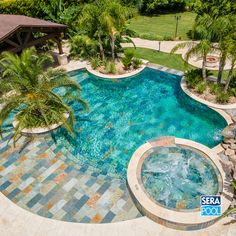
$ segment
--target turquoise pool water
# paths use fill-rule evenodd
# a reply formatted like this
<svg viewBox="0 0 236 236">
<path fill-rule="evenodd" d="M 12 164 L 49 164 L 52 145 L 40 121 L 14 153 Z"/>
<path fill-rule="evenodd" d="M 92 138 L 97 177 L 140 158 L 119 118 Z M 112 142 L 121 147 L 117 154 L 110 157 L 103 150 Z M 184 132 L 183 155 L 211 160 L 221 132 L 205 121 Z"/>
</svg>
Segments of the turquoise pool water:
<svg viewBox="0 0 236 236">
<path fill-rule="evenodd" d="M 191 149 L 181 147 L 177 145 L 174 145 L 169 147 L 161 147 L 153 149 L 151 154 L 144 161 L 141 172 L 143 185 L 148 195 L 158 203 L 166 207 L 176 209 L 194 209 L 200 207 L 200 195 L 214 195 L 218 193 L 219 187 L 218 177 L 220 174 L 218 170 L 214 167 L 212 162 L 201 154 Z"/>
<path fill-rule="evenodd" d="M 147 68 L 142 73 L 135 77 L 121 80 L 108 81 L 102 80 L 90 75 L 85 71 L 77 71 L 70 74 L 72 79 L 80 83 L 82 87 L 82 97 L 86 99 L 90 106 L 90 113 L 80 113 L 81 108 L 77 103 L 71 104 L 77 111 L 76 132 L 74 136 L 69 135 L 64 129 L 58 129 L 55 135 L 59 145 L 72 154 L 69 156 L 75 158 L 85 169 L 88 168 L 93 170 L 95 174 L 98 173 L 124 179 L 126 178 L 126 169 L 129 161 L 134 151 L 146 141 L 155 137 L 169 135 L 193 140 L 212 147 L 221 142 L 221 131 L 226 126 L 226 122 L 219 114 L 205 106 L 193 100 L 183 93 L 180 87 L 180 83 L 181 77 L 174 75 Z M 60 93 L 64 93 L 61 89 Z"/>
</svg>

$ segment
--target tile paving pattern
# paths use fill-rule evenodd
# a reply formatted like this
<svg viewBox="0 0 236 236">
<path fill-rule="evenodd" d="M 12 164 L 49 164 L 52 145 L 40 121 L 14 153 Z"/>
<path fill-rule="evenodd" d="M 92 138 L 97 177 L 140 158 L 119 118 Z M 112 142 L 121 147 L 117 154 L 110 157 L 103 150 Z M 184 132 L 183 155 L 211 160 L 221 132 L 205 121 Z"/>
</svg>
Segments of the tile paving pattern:
<svg viewBox="0 0 236 236">
<path fill-rule="evenodd" d="M 141 216 L 134 204 L 129 194 L 125 180 L 117 179 L 99 171 L 95 172 L 86 165 L 81 165 L 68 150 L 65 150 L 62 145 L 55 144 L 50 136 L 46 137 L 36 138 L 32 141 L 25 137 L 20 138 L 17 143 L 16 147 L 12 147 L 11 130 L 4 133 L 3 137 L 0 141 L 0 191 L 8 198 L 19 206 L 36 214 L 46 217 L 64 221 L 87 223 L 106 223 L 122 221 L 136 218 Z M 152 65 L 153 68 L 175 74 L 182 75 L 182 72 L 169 69 L 161 66 Z"/>
<path fill-rule="evenodd" d="M 50 136 L 35 138 L 29 143 L 29 138 L 23 137 L 18 140 L 15 149 L 13 146 L 12 141 L 8 142 L 11 136 L 11 132 L 5 132 L 0 142 L 0 191 L 7 197 L 19 206 L 32 212 L 42 216 L 59 220 L 65 221 L 87 223 L 104 223 L 115 222 L 137 218 L 141 216 L 131 199 L 126 184 L 125 180 L 116 179 L 100 173 L 96 173 L 87 166 L 82 166 L 74 160 L 66 157 L 71 154 L 60 145 L 54 143 Z"/>
</svg>

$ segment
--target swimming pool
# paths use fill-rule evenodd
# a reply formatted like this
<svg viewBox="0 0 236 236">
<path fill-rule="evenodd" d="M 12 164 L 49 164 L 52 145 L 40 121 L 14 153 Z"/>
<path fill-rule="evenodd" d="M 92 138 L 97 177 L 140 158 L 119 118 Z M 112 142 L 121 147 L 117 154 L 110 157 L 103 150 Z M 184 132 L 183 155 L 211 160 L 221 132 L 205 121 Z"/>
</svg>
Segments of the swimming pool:
<svg viewBox="0 0 236 236">
<path fill-rule="evenodd" d="M 210 159 L 203 154 L 189 147 L 184 147 L 173 143 L 172 145 L 164 147 L 157 147 L 152 149 L 148 157 L 144 161 L 142 167 L 141 174 L 143 186 L 150 197 L 157 203 L 169 208 L 177 210 L 192 210 L 200 207 L 200 195 L 216 195 L 219 191 L 220 188 L 218 179 L 220 175 L 219 171 L 214 166 Z"/>
<path fill-rule="evenodd" d="M 155 137 L 164 136 L 175 136 L 181 138 L 190 139 L 202 143 L 209 147 L 213 147 L 221 142 L 221 131 L 227 124 L 223 117 L 206 106 L 199 103 L 189 97 L 181 90 L 180 83 L 181 77 L 152 69 L 147 68 L 137 76 L 130 78 L 110 81 L 106 80 L 102 80 L 91 75 L 86 71 L 77 71 L 70 74 L 72 79 L 80 83 L 82 87 L 82 97 L 87 100 L 90 106 L 90 113 L 79 113 L 80 107 L 75 103 L 70 105 L 78 110 L 74 136 L 70 135 L 62 128 L 56 131 L 55 136 L 58 141 L 65 149 L 71 153 L 70 158 L 72 157 L 79 163 L 86 168 L 91 169 L 94 173 L 106 175 L 120 179 L 125 179 L 127 166 L 130 158 L 135 149 L 146 141 Z M 63 93 L 62 89 L 59 93 Z"/>
</svg>

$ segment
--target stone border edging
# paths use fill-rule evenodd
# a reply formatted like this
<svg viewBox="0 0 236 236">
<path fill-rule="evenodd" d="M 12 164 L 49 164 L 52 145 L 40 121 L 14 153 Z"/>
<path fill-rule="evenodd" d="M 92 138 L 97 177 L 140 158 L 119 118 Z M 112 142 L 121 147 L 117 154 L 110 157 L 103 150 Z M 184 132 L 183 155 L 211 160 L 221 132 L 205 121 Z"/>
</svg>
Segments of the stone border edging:
<svg viewBox="0 0 236 236">
<path fill-rule="evenodd" d="M 29 136 L 34 135 L 38 135 L 45 134 L 58 128 L 64 123 L 60 122 L 58 124 L 54 124 L 49 126 L 50 127 L 43 127 L 33 128 L 29 129 L 25 128 L 21 130 L 21 134 L 24 135 Z M 16 128 L 16 127 L 19 122 L 16 120 L 15 119 L 12 123 L 13 127 Z M 64 116 L 67 120 L 69 117 L 69 113 L 64 113 Z"/>
<path fill-rule="evenodd" d="M 179 212 L 172 210 L 168 209 L 157 204 L 152 200 L 148 196 L 142 186 L 141 177 L 141 168 L 144 160 L 149 157 L 144 155 L 146 152 L 154 147 L 161 146 L 158 142 L 158 140 L 166 141 L 171 138 L 175 144 L 191 147 L 202 152 L 208 156 L 215 165 L 219 171 L 223 182 L 222 186 L 223 190 L 221 195 L 222 199 L 222 213 L 226 211 L 232 202 L 228 198 L 233 199 L 233 189 L 228 187 L 228 184 L 224 183 L 227 177 L 220 163 L 220 158 L 214 151 L 207 147 L 199 143 L 189 140 L 172 137 L 163 137 L 158 139 L 150 141 L 140 146 L 134 153 L 128 165 L 127 176 L 127 183 L 138 209 L 142 212 L 147 216 L 156 222 L 171 228 L 182 230 L 196 230 L 204 228 L 209 226 L 213 224 L 219 220 L 219 218 L 213 217 L 201 217 L 199 211 L 195 212 Z"/>
<path fill-rule="evenodd" d="M 149 62 L 144 62 L 144 64 L 138 69 L 136 69 L 136 70 L 126 74 L 118 75 L 110 75 L 110 74 L 108 75 L 104 74 L 92 69 L 91 65 L 87 65 L 86 68 L 89 73 L 98 77 L 102 79 L 117 79 L 128 78 L 136 75 L 143 71 L 146 67 L 146 64 Z"/>
<path fill-rule="evenodd" d="M 191 92 L 187 89 L 187 85 L 184 76 L 181 81 L 181 87 L 184 92 L 189 96 L 195 100 L 208 106 L 212 108 L 227 110 L 228 109 L 236 109 L 236 103 L 232 104 L 225 105 L 217 104 L 207 101 L 201 98 L 200 98 Z"/>
</svg>

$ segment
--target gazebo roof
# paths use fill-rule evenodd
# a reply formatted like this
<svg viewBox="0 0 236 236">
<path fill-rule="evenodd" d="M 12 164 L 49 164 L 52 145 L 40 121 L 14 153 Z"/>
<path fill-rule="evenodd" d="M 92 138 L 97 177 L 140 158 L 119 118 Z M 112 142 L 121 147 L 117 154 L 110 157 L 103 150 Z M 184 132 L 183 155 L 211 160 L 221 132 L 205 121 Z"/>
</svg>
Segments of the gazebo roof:
<svg viewBox="0 0 236 236">
<path fill-rule="evenodd" d="M 43 20 L 25 16 L 21 15 L 12 15 L 0 14 L 0 42 L 9 37 L 9 36 L 17 31 L 22 28 L 37 29 L 48 29 L 46 28 L 53 29 L 51 28 L 60 29 L 64 30 L 67 26 L 60 24 L 55 23 L 48 21 Z"/>
</svg>

